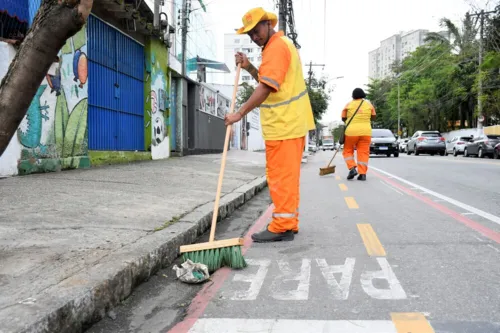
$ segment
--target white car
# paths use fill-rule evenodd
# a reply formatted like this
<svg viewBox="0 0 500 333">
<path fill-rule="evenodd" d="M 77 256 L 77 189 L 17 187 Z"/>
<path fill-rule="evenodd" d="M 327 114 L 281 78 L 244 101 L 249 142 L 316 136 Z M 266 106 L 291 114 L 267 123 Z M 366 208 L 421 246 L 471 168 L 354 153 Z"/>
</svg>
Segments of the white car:
<svg viewBox="0 0 500 333">
<path fill-rule="evenodd" d="M 456 136 L 446 142 L 446 155 L 451 154 L 455 156 L 464 154 L 464 150 L 468 142 L 472 140 L 472 136 Z"/>
<path fill-rule="evenodd" d="M 407 143 L 408 143 L 410 139 L 408 138 L 404 139 L 402 139 L 399 143 L 399 151 L 402 152 L 406 152 Z"/>
</svg>

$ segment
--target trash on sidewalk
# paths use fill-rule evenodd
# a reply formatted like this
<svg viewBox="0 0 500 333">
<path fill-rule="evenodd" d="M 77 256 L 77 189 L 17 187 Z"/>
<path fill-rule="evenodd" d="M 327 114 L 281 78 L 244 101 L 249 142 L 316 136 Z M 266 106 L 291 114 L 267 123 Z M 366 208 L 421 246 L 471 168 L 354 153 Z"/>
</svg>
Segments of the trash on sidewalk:
<svg viewBox="0 0 500 333">
<path fill-rule="evenodd" d="M 173 268 L 176 272 L 177 278 L 183 282 L 188 283 L 195 284 L 200 283 L 206 281 L 210 277 L 207 266 L 203 264 L 199 263 L 194 263 L 188 259 L 179 268 L 176 264 Z"/>
</svg>

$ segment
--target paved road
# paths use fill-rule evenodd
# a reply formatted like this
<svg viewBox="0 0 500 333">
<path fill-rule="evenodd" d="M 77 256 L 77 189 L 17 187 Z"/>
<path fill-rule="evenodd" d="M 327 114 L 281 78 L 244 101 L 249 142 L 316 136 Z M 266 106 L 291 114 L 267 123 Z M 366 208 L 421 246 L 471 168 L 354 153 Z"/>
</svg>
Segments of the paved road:
<svg viewBox="0 0 500 333">
<path fill-rule="evenodd" d="M 373 158 L 367 182 L 345 181 L 346 171 L 341 159 L 337 156 L 337 174 L 319 178 L 318 168 L 325 165 L 330 156 L 328 152 L 318 152 L 302 170 L 301 230 L 293 242 L 269 244 L 252 244 L 247 237 L 245 257 L 251 266 L 241 271 L 219 270 L 205 286 L 187 286 L 173 280 L 171 271 L 165 271 L 169 278 L 158 276 L 140 288 L 128 302 L 117 310 L 117 319 L 103 321 L 91 329 L 90 333 L 113 332 L 194 332 L 198 333 L 255 332 L 429 333 L 499 333 L 500 326 L 500 165 L 497 161 L 448 157 L 404 156 L 397 158 Z M 221 238 L 243 234 L 265 227 L 270 215 L 268 194 L 262 194 L 236 216 L 221 225 Z"/>
</svg>

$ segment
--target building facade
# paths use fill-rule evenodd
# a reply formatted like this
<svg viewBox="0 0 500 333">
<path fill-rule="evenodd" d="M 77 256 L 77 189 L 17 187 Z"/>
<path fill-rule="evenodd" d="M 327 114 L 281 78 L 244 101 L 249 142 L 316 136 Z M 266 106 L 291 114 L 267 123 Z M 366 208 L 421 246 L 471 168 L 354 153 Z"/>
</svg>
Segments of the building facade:
<svg viewBox="0 0 500 333">
<path fill-rule="evenodd" d="M 170 9 L 166 15 L 174 33 L 162 35 L 152 29 L 153 12 L 148 3 L 141 2 L 139 7 L 130 5 L 130 0 L 110 9 L 103 3 L 95 2 L 90 16 L 84 28 L 68 40 L 59 53 L 59 60 L 52 65 L 32 101 L 27 113 L 5 152 L 0 158 L 0 177 L 87 167 L 93 164 L 108 164 L 119 160 L 158 159 L 168 158 L 172 153 L 185 154 L 216 152 L 222 151 L 225 132 L 223 118 L 229 107 L 230 100 L 205 83 L 201 83 L 183 74 L 180 51 L 175 24 L 177 10 L 185 7 L 188 0 L 176 0 L 168 3 Z M 0 79 L 5 75 L 17 52 L 9 40 L 23 40 L 40 4 L 40 0 L 8 0 L 0 5 L 2 23 L 10 28 L 1 30 L 4 41 L 0 42 Z M 210 57 L 215 47 L 206 44 L 199 46 L 188 43 L 187 53 Z M 191 39 L 200 38 L 193 31 Z"/>
<path fill-rule="evenodd" d="M 380 42 L 380 46 L 369 53 L 369 72 L 368 74 L 371 79 L 380 79 L 385 78 L 391 75 L 393 65 L 401 62 L 419 47 L 425 44 L 425 39 L 429 31 L 423 29 L 419 29 L 406 32 L 402 32 L 394 35 Z M 449 38 L 447 32 L 438 32 L 446 38 Z"/>
<path fill-rule="evenodd" d="M 231 72 L 226 74 L 224 80 L 224 84 L 234 84 L 234 77 L 236 73 L 236 69 L 234 57 L 236 52 L 242 52 L 246 54 L 250 62 L 258 69 L 262 61 L 261 50 L 259 46 L 252 42 L 248 35 L 241 35 L 233 33 L 225 34 L 224 39 L 224 60 Z M 242 71 L 240 76 L 239 83 L 240 84 L 244 82 L 254 85 L 257 83 L 248 72 Z"/>
</svg>

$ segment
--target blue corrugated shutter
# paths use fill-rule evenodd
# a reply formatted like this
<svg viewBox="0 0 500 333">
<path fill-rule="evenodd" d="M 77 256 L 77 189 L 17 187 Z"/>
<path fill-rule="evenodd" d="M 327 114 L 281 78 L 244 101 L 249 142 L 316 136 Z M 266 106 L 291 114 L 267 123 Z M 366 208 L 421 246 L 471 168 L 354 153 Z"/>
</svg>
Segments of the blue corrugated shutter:
<svg viewBox="0 0 500 333">
<path fill-rule="evenodd" d="M 88 93 L 89 97 L 88 124 L 89 150 L 144 150 L 144 47 L 115 29 L 91 15 L 88 22 L 88 48 L 89 70 Z"/>
<path fill-rule="evenodd" d="M 29 0 L 29 25 L 31 26 L 38 10 L 40 6 L 41 2 L 41 0 Z"/>
</svg>

